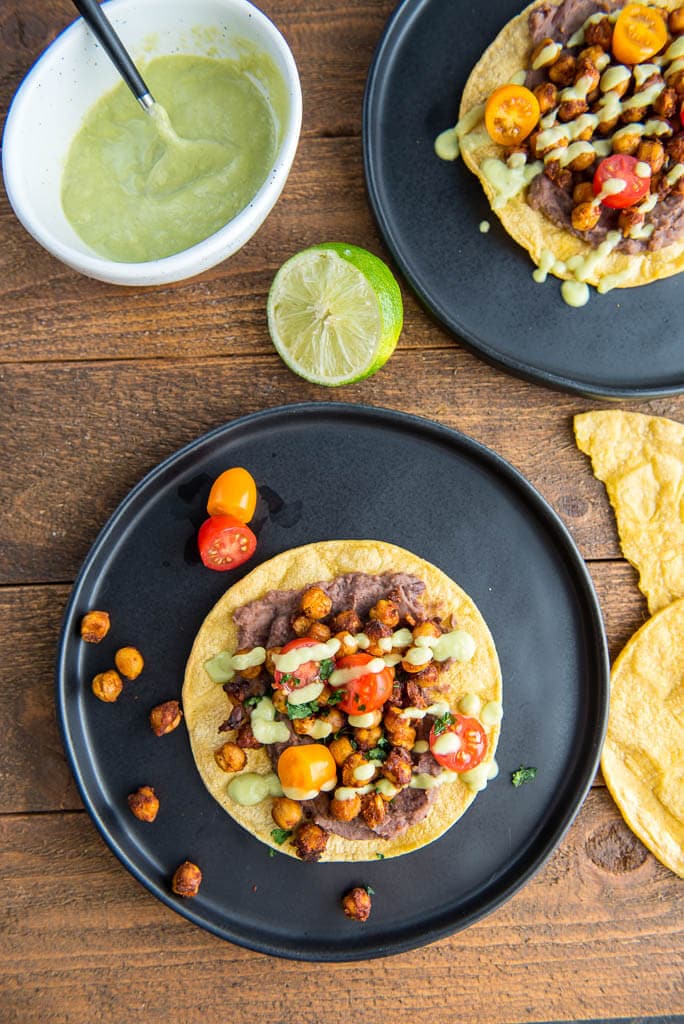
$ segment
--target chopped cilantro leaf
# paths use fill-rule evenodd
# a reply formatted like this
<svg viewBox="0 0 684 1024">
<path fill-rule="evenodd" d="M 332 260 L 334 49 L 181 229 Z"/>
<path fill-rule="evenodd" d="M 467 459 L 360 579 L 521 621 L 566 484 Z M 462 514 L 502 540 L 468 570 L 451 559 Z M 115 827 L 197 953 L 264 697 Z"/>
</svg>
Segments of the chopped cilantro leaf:
<svg viewBox="0 0 684 1024">
<path fill-rule="evenodd" d="M 282 845 L 285 841 L 291 837 L 293 833 L 292 830 L 288 830 L 280 828 L 275 828 L 270 832 L 273 839 L 278 845 Z"/>
<path fill-rule="evenodd" d="M 380 852 L 376 852 L 375 857 L 380 860 L 386 859 L 384 854 Z"/>
<path fill-rule="evenodd" d="M 305 718 L 315 714 L 319 709 L 319 704 L 315 701 L 304 703 L 305 704 L 292 704 L 288 702 L 287 707 L 287 715 L 291 720 Z"/>
<path fill-rule="evenodd" d="M 375 895 L 375 890 L 369 885 L 368 885 L 364 887 L 369 896 Z"/>
<path fill-rule="evenodd" d="M 292 679 L 292 673 L 284 673 L 280 678 L 280 682 L 283 683 L 289 683 Z"/>
<path fill-rule="evenodd" d="M 442 734 L 445 731 L 454 723 L 454 716 L 449 712 L 447 712 L 435 720 L 433 727 L 433 732 L 435 736 Z"/>
<path fill-rule="evenodd" d="M 366 710 L 366 705 L 362 704 L 358 704 L 358 711 L 363 712 L 367 711 Z"/>
<path fill-rule="evenodd" d="M 511 774 L 511 781 L 514 787 L 518 788 L 519 787 L 526 782 L 535 779 L 537 772 L 537 768 L 532 766 L 526 767 L 521 765 L 518 769 Z"/>
<path fill-rule="evenodd" d="M 276 853 L 277 852 L 273 849 L 271 847 L 268 851 L 268 854 L 271 858 L 275 857 Z"/>
<path fill-rule="evenodd" d="M 247 698 L 244 702 L 244 706 L 249 708 L 250 707 L 255 707 L 262 699 L 261 695 L 257 695 Z"/>
<path fill-rule="evenodd" d="M 339 689 L 332 691 L 328 699 L 328 705 L 336 705 L 344 698 L 345 694 L 345 689 Z"/>
<path fill-rule="evenodd" d="M 376 746 L 369 750 L 368 755 L 370 759 L 384 761 L 388 756 L 390 749 L 390 743 L 385 737 L 381 737 Z"/>
<path fill-rule="evenodd" d="M 319 673 L 319 678 L 323 681 L 328 680 L 334 669 L 334 661 L 331 659 L 325 659 L 320 662 Z"/>
</svg>

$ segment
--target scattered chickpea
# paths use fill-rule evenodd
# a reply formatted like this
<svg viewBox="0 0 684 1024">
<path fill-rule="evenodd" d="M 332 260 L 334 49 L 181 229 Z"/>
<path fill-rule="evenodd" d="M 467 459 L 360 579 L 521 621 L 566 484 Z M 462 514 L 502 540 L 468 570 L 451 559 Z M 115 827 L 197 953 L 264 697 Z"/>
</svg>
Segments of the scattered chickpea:
<svg viewBox="0 0 684 1024">
<path fill-rule="evenodd" d="M 104 702 L 115 702 L 121 693 L 123 688 L 123 682 L 120 676 L 115 670 L 112 669 L 96 675 L 92 681 L 92 690 L 96 697 Z"/>
<path fill-rule="evenodd" d="M 359 815 L 361 808 L 361 800 L 360 795 L 356 794 L 349 799 L 342 800 L 332 799 L 329 808 L 331 816 L 338 821 L 351 821 Z"/>
<path fill-rule="evenodd" d="M 156 818 L 159 808 L 159 801 L 153 788 L 149 786 L 142 786 L 134 793 L 130 794 L 127 798 L 128 806 L 135 817 L 144 822 L 153 822 Z"/>
<path fill-rule="evenodd" d="M 80 630 L 81 637 L 85 642 L 92 643 L 99 643 L 107 634 L 110 628 L 110 618 L 108 613 L 104 611 L 93 610 L 85 614 L 81 621 Z"/>
<path fill-rule="evenodd" d="M 286 714 L 288 705 L 287 695 L 282 689 L 274 689 L 271 698 L 273 704 L 277 711 L 282 714 Z"/>
<path fill-rule="evenodd" d="M 377 776 L 377 769 L 374 769 L 371 777 L 360 780 L 355 776 L 356 769 L 370 764 L 366 755 L 360 751 L 354 751 L 345 761 L 342 766 L 342 784 L 345 786 L 358 788 L 364 786 Z"/>
<path fill-rule="evenodd" d="M 324 618 L 329 615 L 332 608 L 332 599 L 319 587 L 311 587 L 305 591 L 300 601 L 300 606 L 302 613 L 310 619 L 315 620 L 319 620 Z"/>
<path fill-rule="evenodd" d="M 583 232 L 591 230 L 597 225 L 601 215 L 601 205 L 593 202 L 583 202 L 573 208 L 571 214 L 571 222 L 575 230 Z"/>
<path fill-rule="evenodd" d="M 387 813 L 387 803 L 378 792 L 370 792 L 361 797 L 361 815 L 369 828 L 374 829 L 384 821 Z"/>
<path fill-rule="evenodd" d="M 266 656 L 264 666 L 270 675 L 274 675 L 276 668 L 273 659 L 274 655 L 280 654 L 282 648 L 278 646 L 266 649 Z"/>
<path fill-rule="evenodd" d="M 362 626 L 361 620 L 357 612 L 352 609 L 344 610 L 335 615 L 332 621 L 331 627 L 334 633 L 339 633 L 345 631 L 354 634 L 361 632 Z"/>
<path fill-rule="evenodd" d="M 346 629 L 337 633 L 334 637 L 340 642 L 340 646 L 337 657 L 341 657 L 347 655 L 356 653 L 358 649 L 358 644 L 354 637 Z"/>
<path fill-rule="evenodd" d="M 329 751 L 338 767 L 341 767 L 350 755 L 354 753 L 354 748 L 349 738 L 345 737 L 339 737 L 331 741 L 328 747 Z"/>
<path fill-rule="evenodd" d="M 573 190 L 572 198 L 575 205 L 586 202 L 592 202 L 594 198 L 593 186 L 591 182 L 583 182 L 576 185 Z"/>
<path fill-rule="evenodd" d="M 239 670 L 239 676 L 247 680 L 256 679 L 260 674 L 262 665 L 256 665 L 251 667 L 245 668 Z M 249 653 L 249 648 L 242 648 L 236 652 L 236 655 L 243 655 Z"/>
<path fill-rule="evenodd" d="M 173 892 L 178 895 L 184 898 L 190 898 L 196 896 L 199 890 L 202 879 L 202 873 L 198 866 L 186 860 L 176 870 L 173 876 L 171 886 Z"/>
<path fill-rule="evenodd" d="M 121 675 L 130 680 L 136 679 L 142 671 L 144 664 L 144 660 L 140 652 L 134 647 L 129 646 L 117 650 L 114 659 L 116 667 Z"/>
<path fill-rule="evenodd" d="M 610 20 L 606 17 L 595 23 L 591 23 L 586 26 L 584 34 L 584 41 L 589 46 L 599 46 L 606 52 L 610 51 L 612 42 L 613 28 Z"/>
<path fill-rule="evenodd" d="M 353 731 L 353 736 L 358 748 L 363 751 L 368 751 L 375 747 L 382 736 L 382 729 L 379 725 L 368 728 L 355 728 Z"/>
<path fill-rule="evenodd" d="M 225 743 L 214 752 L 214 758 L 216 763 L 221 770 L 228 773 L 234 773 L 242 770 L 246 763 L 246 755 L 243 749 L 234 742 L 229 741 Z"/>
<path fill-rule="evenodd" d="M 310 618 L 304 615 L 299 615 L 292 618 L 291 626 L 293 631 L 297 637 L 303 637 L 308 635 L 312 622 Z"/>
<path fill-rule="evenodd" d="M 304 823 L 298 830 L 293 840 L 293 844 L 300 858 L 305 861 L 314 862 L 319 860 L 326 848 L 329 833 L 319 826 L 313 823 Z"/>
<path fill-rule="evenodd" d="M 159 737 L 171 732 L 177 728 L 181 721 L 182 717 L 182 712 L 178 701 L 174 700 L 169 700 L 154 707 L 149 714 L 149 719 L 152 730 Z"/>
<path fill-rule="evenodd" d="M 548 75 L 551 81 L 557 86 L 564 87 L 572 85 L 574 81 L 576 66 L 576 62 L 575 57 L 568 53 L 564 53 L 548 68 Z"/>
<path fill-rule="evenodd" d="M 556 88 L 552 82 L 545 82 L 535 87 L 533 91 L 536 98 L 539 104 L 541 116 L 552 110 L 557 104 L 557 99 L 558 93 Z"/>
<path fill-rule="evenodd" d="M 366 888 L 359 887 L 354 887 L 342 897 L 342 907 L 345 915 L 354 920 L 364 922 L 369 918 L 372 905 L 370 896 Z"/>
<path fill-rule="evenodd" d="M 656 174 L 663 168 L 665 161 L 665 151 L 662 143 L 656 140 L 643 140 L 640 144 L 635 154 L 637 159 L 646 163 L 650 166 L 652 174 Z"/>
<path fill-rule="evenodd" d="M 394 628 L 398 625 L 400 616 L 398 605 L 393 601 L 380 599 L 370 610 L 369 614 L 370 620 L 375 620 L 390 628 Z"/>
<path fill-rule="evenodd" d="M 301 804 L 294 800 L 284 797 L 279 797 L 273 800 L 272 813 L 272 817 L 276 825 L 280 828 L 287 830 L 293 830 L 300 822 L 303 815 Z"/>
<path fill-rule="evenodd" d="M 321 721 L 330 725 L 333 733 L 339 732 L 345 726 L 345 715 L 334 705 L 330 707 L 324 707 L 318 716 Z"/>
<path fill-rule="evenodd" d="M 312 639 L 324 643 L 331 638 L 331 630 L 327 625 L 318 621 L 314 621 L 309 628 L 307 636 Z"/>
<path fill-rule="evenodd" d="M 425 620 L 414 627 L 412 633 L 414 642 L 421 638 L 438 639 L 443 633 L 441 627 L 431 620 Z"/>
<path fill-rule="evenodd" d="M 672 34 L 677 35 L 684 33 L 684 7 L 679 7 L 669 13 L 668 20 L 668 28 Z"/>
</svg>

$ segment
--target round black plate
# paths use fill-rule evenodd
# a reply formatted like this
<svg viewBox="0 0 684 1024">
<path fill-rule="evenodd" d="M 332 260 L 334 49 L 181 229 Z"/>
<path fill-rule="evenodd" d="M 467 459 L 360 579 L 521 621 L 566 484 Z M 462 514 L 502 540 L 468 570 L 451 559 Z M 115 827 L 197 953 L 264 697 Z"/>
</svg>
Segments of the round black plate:
<svg viewBox="0 0 684 1024">
<path fill-rule="evenodd" d="M 405 277 L 429 310 L 475 352 L 496 365 L 528 379 L 581 394 L 629 398 L 673 394 L 684 390 L 684 328 L 681 317 L 682 275 L 644 287 L 615 290 L 601 297 L 592 289 L 590 302 L 582 309 L 572 309 L 561 300 L 558 280 L 551 278 L 542 287 L 532 280 L 533 265 L 527 253 L 512 241 L 490 209 L 478 180 L 460 160 L 449 164 L 436 157 L 433 146 L 437 134 L 456 123 L 461 94 L 473 65 L 506 22 L 524 8 L 520 0 L 404 0 L 388 23 L 371 65 L 364 102 L 363 137 L 366 179 L 371 204 L 387 244 Z M 488 234 L 481 234 L 479 224 L 486 219 L 492 226 Z"/>
<path fill-rule="evenodd" d="M 57 700 L 65 744 L 85 804 L 108 844 L 129 870 L 162 901 L 217 935 L 263 952 L 310 960 L 360 960 L 412 948 L 470 924 L 505 900 L 531 876 L 559 841 L 582 802 L 596 769 L 607 713 L 608 661 L 601 618 L 588 573 L 568 533 L 550 507 L 513 468 L 479 444 L 438 424 L 395 412 L 335 403 L 315 403 L 274 409 L 238 420 L 210 433 L 164 461 L 130 493 L 99 536 L 79 575 L 66 613 L 57 669 Z M 195 768 L 184 727 L 157 739 L 147 724 L 147 711 L 160 701 L 180 696 L 186 658 L 205 615 L 238 574 L 210 572 L 197 562 L 195 539 L 212 479 L 230 465 L 246 465 L 254 475 L 262 495 L 256 519 L 259 561 L 303 543 L 333 538 L 378 538 L 402 545 L 441 567 L 475 599 L 491 628 L 503 665 L 505 718 L 497 758 L 502 771 L 449 833 L 421 851 L 382 863 L 311 865 L 275 854 L 236 824 L 207 793 Z M 116 648 L 137 645 L 147 659 L 144 672 L 113 705 L 94 699 L 88 683 L 95 673 L 111 666 Z M 170 895 L 168 881 L 176 866 L 187 857 L 205 872 L 200 895 L 186 903 Z M 371 920 L 362 926 L 343 917 L 339 897 L 354 884 L 370 884 L 375 891 Z M 156 787 L 162 806 L 155 824 L 140 823 L 127 809 L 126 795 L 145 783 Z M 101 645 L 86 645 L 79 640 L 79 622 L 86 610 L 97 607 L 110 611 L 113 627 Z M 537 779 L 514 789 L 510 773 L 522 764 L 538 767 Z"/>
</svg>

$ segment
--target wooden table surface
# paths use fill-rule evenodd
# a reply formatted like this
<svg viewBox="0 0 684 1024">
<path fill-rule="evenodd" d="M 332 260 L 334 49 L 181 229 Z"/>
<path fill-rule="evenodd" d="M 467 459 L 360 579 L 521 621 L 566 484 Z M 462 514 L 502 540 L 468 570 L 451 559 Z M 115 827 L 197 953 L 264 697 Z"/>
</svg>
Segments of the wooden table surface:
<svg viewBox="0 0 684 1024">
<path fill-rule="evenodd" d="M 384 369 L 368 382 L 334 391 L 309 385 L 287 371 L 269 343 L 264 301 L 273 275 L 286 256 L 328 238 L 354 241 L 388 258 L 365 198 L 360 131 L 362 94 L 369 61 L 393 4 L 390 0 L 269 0 L 263 6 L 289 40 L 301 72 L 305 111 L 301 143 L 285 192 L 263 229 L 231 260 L 187 283 L 132 292 L 83 278 L 49 256 L 21 229 L 3 193 L 0 202 L 0 452 L 0 700 L 3 740 L 0 755 L 0 868 L 2 883 L 0 1020 L 10 1022 L 172 1022 L 255 1021 L 339 1024 L 382 1017 L 392 1024 L 458 1021 L 533 1021 L 661 1015 L 684 1011 L 682 885 L 628 831 L 599 776 L 567 835 L 540 872 L 505 905 L 467 930 L 425 948 L 365 964 L 315 965 L 277 960 L 236 947 L 197 928 L 154 899 L 112 856 L 81 804 L 60 741 L 54 713 L 53 668 L 59 627 L 71 584 L 101 525 L 142 475 L 189 440 L 238 416 L 285 403 L 334 399 L 419 413 L 475 437 L 519 468 L 561 515 L 588 564 L 603 611 L 612 658 L 648 615 L 634 572 L 621 556 L 609 501 L 572 439 L 572 415 L 601 405 L 514 379 L 476 359 L 426 314 L 405 286 L 405 326 L 397 351 Z M 3 114 L 26 69 L 75 14 L 68 0 L 2 0 L 0 7 L 0 103 Z M 684 397 L 619 403 L 623 408 L 684 420 Z"/>
</svg>

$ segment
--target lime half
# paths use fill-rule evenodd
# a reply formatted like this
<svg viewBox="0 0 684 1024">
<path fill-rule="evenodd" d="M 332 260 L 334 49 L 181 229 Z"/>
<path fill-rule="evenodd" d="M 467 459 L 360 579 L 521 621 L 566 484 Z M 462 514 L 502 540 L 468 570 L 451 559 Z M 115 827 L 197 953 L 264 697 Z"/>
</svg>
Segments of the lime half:
<svg viewBox="0 0 684 1024">
<path fill-rule="evenodd" d="M 276 350 L 290 369 L 310 382 L 331 387 L 354 383 L 370 376 L 383 366 L 394 350 L 403 324 L 403 306 L 399 287 L 391 271 L 383 261 L 364 249 L 342 243 L 325 243 L 304 250 L 290 258 L 276 274 L 269 293 L 267 307 L 269 331 Z"/>
</svg>

